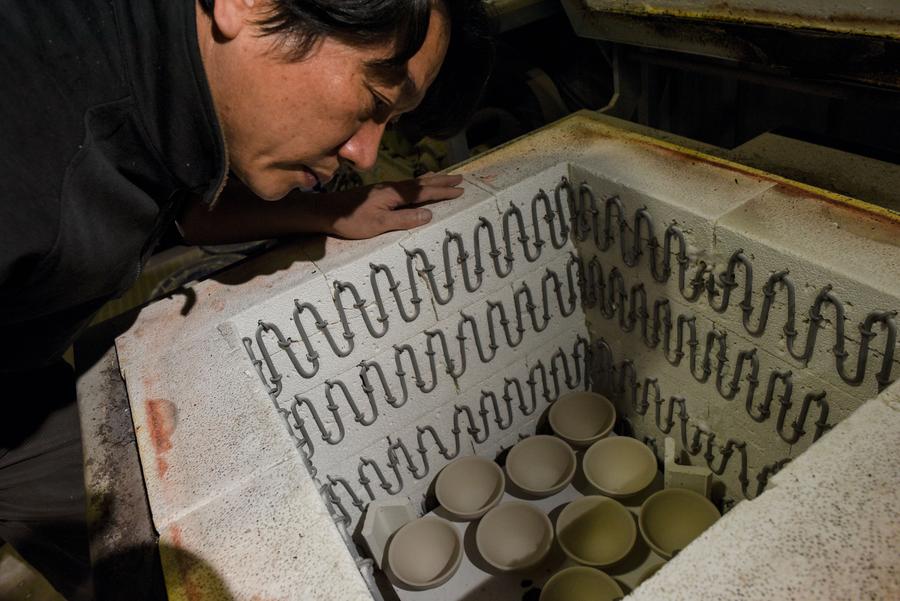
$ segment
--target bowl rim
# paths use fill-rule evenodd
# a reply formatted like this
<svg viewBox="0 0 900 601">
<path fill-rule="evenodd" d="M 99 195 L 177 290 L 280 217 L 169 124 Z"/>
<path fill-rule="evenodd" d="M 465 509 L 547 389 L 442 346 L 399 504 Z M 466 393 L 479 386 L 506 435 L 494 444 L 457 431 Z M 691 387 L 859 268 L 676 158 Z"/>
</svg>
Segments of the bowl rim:
<svg viewBox="0 0 900 601">
<path fill-rule="evenodd" d="M 563 440 L 558 437 L 550 435 L 532 435 L 520 441 L 510 449 L 506 459 L 506 474 L 509 480 L 524 492 L 539 496 L 548 496 L 556 493 L 563 489 L 572 481 L 577 470 L 577 459 L 573 449 Z M 570 463 L 563 475 L 564 476 L 561 482 L 552 487 L 543 489 L 538 489 L 526 487 L 514 476 L 513 472 L 510 468 L 510 462 L 514 460 L 516 450 L 527 444 L 537 444 L 544 442 L 548 442 L 566 450 Z"/>
<path fill-rule="evenodd" d="M 579 446 L 584 446 L 589 445 L 607 436 L 612 430 L 618 416 L 615 406 L 609 398 L 602 394 L 592 391 L 570 391 L 560 396 L 551 404 L 547 415 L 549 424 L 558 437 L 572 444 Z M 584 438 L 580 438 L 568 435 L 560 431 L 556 422 L 557 407 L 565 403 L 566 399 L 572 398 L 578 395 L 584 395 L 584 394 L 595 397 L 607 404 L 611 412 L 611 418 L 608 425 L 599 433 L 590 437 Z"/>
<path fill-rule="evenodd" d="M 544 560 L 551 549 L 556 538 L 554 528 L 548 516 L 532 504 L 524 501 L 515 500 L 502 503 L 490 510 L 481 520 L 476 528 L 475 537 L 476 547 L 481 557 L 494 568 L 503 572 L 513 572 L 527 570 L 534 567 Z M 533 514 L 539 517 L 545 532 L 549 534 L 544 545 L 541 547 L 539 555 L 535 560 L 528 564 L 514 567 L 503 566 L 496 563 L 484 553 L 482 542 L 482 527 L 485 523 L 490 521 L 490 517 L 505 509 L 516 506 L 523 507 Z"/>
<path fill-rule="evenodd" d="M 469 455 L 456 458 L 443 467 L 435 479 L 435 496 L 440 506 L 444 508 L 448 513 L 457 518 L 464 520 L 473 520 L 479 518 L 498 505 L 504 495 L 506 486 L 506 480 L 504 471 L 496 462 L 479 455 Z M 458 511 L 447 505 L 440 492 L 440 483 L 447 469 L 466 461 L 475 461 L 486 465 L 490 465 L 499 478 L 499 485 L 494 494 L 483 507 L 473 512 L 466 512 Z"/>
<path fill-rule="evenodd" d="M 635 524 L 634 516 L 623 504 L 616 499 L 601 495 L 588 495 L 574 500 L 567 504 L 562 510 L 557 518 L 556 527 L 556 539 L 566 556 L 584 566 L 596 567 L 612 565 L 624 558 L 634 548 L 637 538 L 638 528 Z M 561 520 L 571 506 L 589 503 L 599 505 L 605 503 L 613 503 L 621 515 L 627 516 L 629 525 L 629 537 L 630 541 L 624 551 L 618 556 L 611 560 L 602 562 L 592 562 L 578 556 L 567 547 L 559 533 Z"/>
<path fill-rule="evenodd" d="M 389 543 L 387 557 L 387 565 L 390 569 L 391 574 L 403 584 L 413 589 L 422 590 L 434 588 L 443 584 L 455 575 L 461 564 L 464 552 L 463 547 L 463 539 L 458 529 L 449 521 L 436 516 L 427 515 L 405 524 L 392 535 Z M 456 542 L 454 553 L 451 556 L 452 562 L 446 570 L 433 579 L 426 582 L 413 582 L 404 577 L 396 570 L 395 553 L 395 540 L 402 532 L 425 521 L 435 522 L 452 533 Z"/>
<path fill-rule="evenodd" d="M 589 573 L 593 576 L 599 575 L 600 579 L 612 584 L 618 592 L 618 596 L 624 596 L 625 594 L 618 582 L 611 576 L 593 566 L 578 565 L 564 568 L 552 575 L 546 582 L 542 588 L 541 595 L 538 601 L 546 601 L 544 594 L 554 582 L 565 577 L 569 574 L 575 572 L 580 572 Z"/>
<path fill-rule="evenodd" d="M 673 557 L 672 553 L 665 551 L 654 542 L 650 538 L 647 534 L 647 529 L 645 526 L 645 509 L 651 501 L 663 496 L 678 494 L 682 494 L 697 500 L 704 506 L 711 509 L 717 516 L 713 523 L 722 517 L 718 510 L 710 499 L 694 491 L 688 489 L 677 487 L 671 487 L 656 492 L 649 496 L 641 505 L 638 515 L 638 527 L 642 537 L 649 547 L 667 561 Z"/>
<path fill-rule="evenodd" d="M 652 484 L 658 472 L 657 457 L 649 447 L 637 439 L 626 436 L 616 436 L 602 439 L 595 442 L 585 453 L 582 462 L 582 471 L 589 484 L 605 495 L 614 498 L 624 498 L 638 494 Z M 592 477 L 588 469 L 590 458 L 605 446 L 617 444 L 638 445 L 642 453 L 647 456 L 654 469 L 649 479 L 638 488 L 619 491 L 612 490 L 599 485 Z"/>
</svg>

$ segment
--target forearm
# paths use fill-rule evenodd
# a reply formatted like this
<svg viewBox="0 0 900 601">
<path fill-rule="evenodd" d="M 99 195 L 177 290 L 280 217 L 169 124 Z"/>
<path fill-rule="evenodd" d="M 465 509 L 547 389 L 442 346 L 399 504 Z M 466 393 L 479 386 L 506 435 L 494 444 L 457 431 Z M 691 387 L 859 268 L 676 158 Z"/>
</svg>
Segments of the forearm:
<svg viewBox="0 0 900 601">
<path fill-rule="evenodd" d="M 274 238 L 301 233 L 331 233 L 331 227 L 334 217 L 327 214 L 327 202 L 321 202 L 330 195 L 295 191 L 279 201 L 266 201 L 259 198 L 238 181 L 231 179 L 212 210 L 196 198 L 186 207 L 178 221 L 187 242 L 194 244 L 224 244 Z"/>
</svg>

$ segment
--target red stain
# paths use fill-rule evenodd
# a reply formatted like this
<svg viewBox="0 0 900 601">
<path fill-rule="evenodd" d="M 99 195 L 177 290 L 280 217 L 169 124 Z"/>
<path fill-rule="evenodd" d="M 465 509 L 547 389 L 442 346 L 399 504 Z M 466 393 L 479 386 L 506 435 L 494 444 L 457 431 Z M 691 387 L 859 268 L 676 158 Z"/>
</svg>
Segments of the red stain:
<svg viewBox="0 0 900 601">
<path fill-rule="evenodd" d="M 158 475 L 162 478 L 164 478 L 168 471 L 169 465 L 166 459 L 158 455 L 156 462 Z"/>
<path fill-rule="evenodd" d="M 176 524 L 174 524 L 169 527 L 169 532 L 171 539 L 171 541 L 174 547 L 181 548 L 182 543 L 182 539 L 180 527 Z"/>
<path fill-rule="evenodd" d="M 171 437 L 176 428 L 177 410 L 174 404 L 164 399 L 146 399 L 145 406 L 149 434 L 157 456 L 157 470 L 160 478 L 164 478 L 169 466 L 165 456 L 172 447 Z"/>
<path fill-rule="evenodd" d="M 146 375 L 142 377 L 142 382 L 144 389 L 144 394 L 148 396 L 153 393 L 149 392 L 156 386 L 157 382 L 156 376 L 152 375 Z"/>
<path fill-rule="evenodd" d="M 211 308 L 213 311 L 218 313 L 224 310 L 225 306 L 225 302 L 221 299 L 214 300 L 211 305 Z"/>
<path fill-rule="evenodd" d="M 187 562 L 180 562 L 181 565 L 188 564 L 187 566 L 182 568 L 182 573 L 185 590 L 188 601 L 202 601 L 204 596 L 202 590 L 191 577 L 190 566 Z"/>
<path fill-rule="evenodd" d="M 175 560 L 176 565 L 186 596 L 189 601 L 202 601 L 204 594 L 192 577 L 192 563 L 191 556 L 180 551 L 176 551 L 173 555 Z M 180 528 L 176 523 L 169 527 L 169 535 L 173 549 L 182 549 L 182 534 Z"/>
</svg>

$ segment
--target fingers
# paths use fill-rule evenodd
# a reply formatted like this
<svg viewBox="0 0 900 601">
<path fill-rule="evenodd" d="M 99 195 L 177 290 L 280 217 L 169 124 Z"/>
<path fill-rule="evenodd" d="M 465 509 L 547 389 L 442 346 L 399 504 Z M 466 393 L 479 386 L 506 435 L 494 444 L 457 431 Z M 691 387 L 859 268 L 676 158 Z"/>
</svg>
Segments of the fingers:
<svg viewBox="0 0 900 601">
<path fill-rule="evenodd" d="M 410 181 L 423 186 L 452 187 L 458 186 L 462 183 L 463 179 L 461 175 L 450 175 L 444 174 L 440 175 L 426 174 Z"/>
<path fill-rule="evenodd" d="M 431 221 L 432 215 L 430 210 L 423 208 L 416 208 L 414 209 L 400 209 L 392 211 L 386 214 L 384 218 L 384 231 L 403 230 L 410 229 L 424 225 Z"/>
<path fill-rule="evenodd" d="M 421 189 L 418 194 L 409 201 L 408 204 L 417 204 L 435 201 L 455 199 L 461 196 L 464 192 L 463 188 L 445 187 L 434 187 L 430 186 Z"/>
<path fill-rule="evenodd" d="M 457 198 L 463 194 L 464 190 L 456 185 L 461 182 L 461 176 L 434 176 L 430 178 L 421 178 L 417 180 L 409 180 L 394 188 L 397 195 L 394 206 L 412 205 L 435 201 L 446 200 Z"/>
</svg>

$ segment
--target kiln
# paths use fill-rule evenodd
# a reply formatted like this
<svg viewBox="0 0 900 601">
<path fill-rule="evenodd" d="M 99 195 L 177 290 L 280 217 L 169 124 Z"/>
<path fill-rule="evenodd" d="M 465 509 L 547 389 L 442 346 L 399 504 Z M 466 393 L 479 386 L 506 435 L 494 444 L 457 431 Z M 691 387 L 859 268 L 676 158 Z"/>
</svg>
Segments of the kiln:
<svg viewBox="0 0 900 601">
<path fill-rule="evenodd" d="M 467 572 L 432 591 L 410 595 L 379 576 L 357 533 L 372 500 L 408 498 L 419 514 L 432 510 L 431 479 L 453 458 L 471 453 L 493 458 L 543 426 L 547 407 L 568 390 L 593 389 L 613 398 L 619 415 L 617 434 L 636 437 L 663 459 L 666 436 L 673 439 L 680 460 L 713 472 L 713 497 L 726 516 L 633 593 L 634 599 L 889 598 L 899 595 L 900 485 L 900 399 L 896 310 L 900 307 L 900 218 L 889 210 L 619 128 L 612 120 L 583 111 L 458 166 L 467 193 L 459 200 L 433 206 L 434 219 L 427 227 L 361 242 L 317 239 L 280 248 L 191 288 L 196 303 L 188 311 L 181 295 L 149 305 L 80 383 L 84 403 L 116 393 L 130 405 L 153 526 L 158 533 L 166 587 L 171 599 L 448 599 L 527 598 L 540 583 Z M 104 455 L 88 448 L 93 510 L 118 515 L 110 503 L 116 477 L 97 471 Z M 110 417 L 85 422 L 86 438 L 99 437 Z M 717 15 L 700 15 L 734 22 L 772 17 Z M 851 19 L 822 25 L 840 32 L 854 26 Z M 116 366 L 126 387 L 116 390 Z"/>
</svg>

